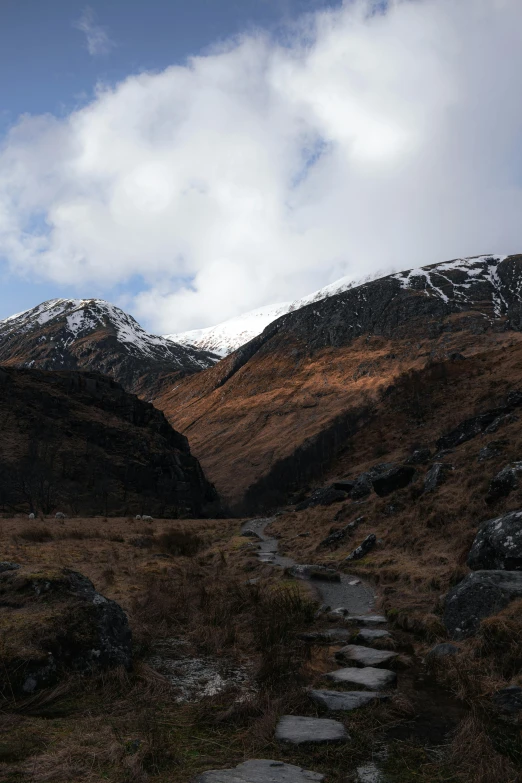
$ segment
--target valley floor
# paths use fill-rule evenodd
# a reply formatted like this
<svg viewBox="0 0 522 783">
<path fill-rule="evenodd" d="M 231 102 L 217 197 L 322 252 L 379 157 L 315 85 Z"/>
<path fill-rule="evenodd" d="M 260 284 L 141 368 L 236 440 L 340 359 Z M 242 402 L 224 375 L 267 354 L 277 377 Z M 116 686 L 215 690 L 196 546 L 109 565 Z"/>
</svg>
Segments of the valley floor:
<svg viewBox="0 0 522 783">
<path fill-rule="evenodd" d="M 102 594 L 117 601 L 128 614 L 134 636 L 134 671 L 115 670 L 91 678 L 72 676 L 55 686 L 19 700 L 4 698 L 0 720 L 0 781 L 37 783 L 156 781 L 160 783 L 187 783 L 204 770 L 234 766 L 249 758 L 272 758 L 325 774 L 327 783 L 352 783 L 358 767 L 376 760 L 390 781 L 425 783 L 485 783 L 519 781 L 520 750 L 516 730 L 490 722 L 482 706 L 480 688 L 504 681 L 493 655 L 473 664 L 473 642 L 463 652 L 463 670 L 428 671 L 422 661 L 427 650 L 446 637 L 434 607 L 454 565 L 439 543 L 430 555 L 419 553 L 419 545 L 389 537 L 386 549 L 350 568 L 374 584 L 377 610 L 387 609 L 399 683 L 389 701 L 335 716 L 349 730 L 350 742 L 304 749 L 276 742 L 273 735 L 281 715 L 317 716 L 322 713 L 307 696 L 307 689 L 325 687 L 324 674 L 334 669 L 333 656 L 342 645 L 308 644 L 299 636 L 324 630 L 326 618 L 317 614 L 317 594 L 310 582 L 298 580 L 258 558 L 256 539 L 241 534 L 242 520 L 152 521 L 103 518 L 56 520 L 1 519 L 0 542 L 3 560 L 36 566 L 70 567 L 89 577 Z M 337 551 L 317 556 L 316 548 L 337 510 L 336 506 L 277 516 L 267 529 L 279 538 L 279 550 L 301 562 L 320 562 L 338 567 L 346 553 Z M 448 558 L 431 574 L 423 557 Z"/>
</svg>

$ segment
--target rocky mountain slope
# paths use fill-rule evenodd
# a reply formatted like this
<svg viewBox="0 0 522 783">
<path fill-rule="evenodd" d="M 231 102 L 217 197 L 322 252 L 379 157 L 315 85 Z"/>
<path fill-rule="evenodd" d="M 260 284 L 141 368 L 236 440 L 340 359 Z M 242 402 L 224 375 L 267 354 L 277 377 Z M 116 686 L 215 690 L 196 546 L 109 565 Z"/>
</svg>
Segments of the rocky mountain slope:
<svg viewBox="0 0 522 783">
<path fill-rule="evenodd" d="M 0 321 L 0 364 L 21 367 L 35 367 L 47 370 L 87 370 L 106 374 L 122 384 L 129 391 L 140 392 L 147 398 L 160 388 L 162 381 L 198 372 L 213 365 L 218 358 L 209 352 L 190 348 L 148 333 L 129 315 L 114 305 L 99 299 L 54 299 L 46 302 L 32 309 Z"/>
<path fill-rule="evenodd" d="M 350 438 L 372 420 L 378 400 L 403 372 L 426 367 L 435 360 L 460 359 L 519 341 L 521 320 L 522 256 L 484 256 L 436 264 L 381 278 L 305 306 L 274 321 L 263 333 L 209 370 L 187 379 L 154 400 L 176 427 L 186 434 L 211 479 L 237 511 L 252 511 L 273 506 L 284 500 L 287 494 L 325 471 Z M 462 406 L 475 405 L 472 398 Z"/>
<path fill-rule="evenodd" d="M 258 335 L 271 323 L 281 316 L 312 303 L 343 292 L 361 284 L 348 277 L 344 277 L 325 287 L 309 295 L 293 301 L 265 306 L 243 314 L 214 326 L 165 336 L 166 339 L 202 350 L 212 351 L 222 356 L 227 356 Z"/>
<path fill-rule="evenodd" d="M 0 418 L 2 433 L 0 444 L 0 508 L 5 514 L 18 511 L 51 514 L 58 510 L 71 514 L 133 515 L 142 513 L 165 517 L 195 517 L 219 511 L 217 493 L 205 478 L 198 462 L 191 454 L 186 437 L 172 429 L 160 411 L 123 390 L 121 386 L 107 377 L 85 372 L 47 372 L 39 370 L 0 367 Z"/>
</svg>

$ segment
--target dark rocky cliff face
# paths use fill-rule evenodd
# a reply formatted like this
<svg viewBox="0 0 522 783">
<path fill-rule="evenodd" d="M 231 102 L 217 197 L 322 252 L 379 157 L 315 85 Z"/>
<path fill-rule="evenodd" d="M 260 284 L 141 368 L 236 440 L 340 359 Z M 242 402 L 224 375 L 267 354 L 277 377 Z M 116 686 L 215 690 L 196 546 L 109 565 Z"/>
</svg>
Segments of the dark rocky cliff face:
<svg viewBox="0 0 522 783">
<path fill-rule="evenodd" d="M 182 380 L 177 388 L 166 391 L 154 400 L 172 423 L 189 437 L 192 447 L 219 490 L 240 513 L 267 509 L 269 502 L 279 502 L 301 482 L 321 475 L 357 429 L 372 417 L 372 407 L 400 375 L 411 370 L 422 371 L 431 361 L 447 362 L 510 343 L 521 330 L 522 255 L 509 257 L 487 256 L 452 261 L 395 274 L 361 285 L 286 314 L 268 326 L 263 333 L 205 372 Z"/>
<path fill-rule="evenodd" d="M 26 369 L 4 368 L 0 370 L 0 418 L 2 434 L 0 441 L 0 509 L 9 512 L 18 511 L 51 513 L 58 510 L 74 514 L 122 515 L 143 513 L 161 517 L 195 517 L 219 512 L 218 497 L 213 487 L 207 481 L 196 458 L 192 456 L 186 438 L 170 426 L 163 414 L 151 405 L 128 393 L 118 384 L 108 378 L 91 373 L 71 372 L 48 372 Z"/>
<path fill-rule="evenodd" d="M 0 364 L 15 366 L 33 367 L 48 370 L 88 370 L 108 375 L 123 385 L 125 389 L 149 399 L 165 384 L 172 383 L 178 378 L 210 367 L 220 358 L 208 352 L 196 350 L 147 333 L 133 318 L 115 306 L 101 300 L 76 300 L 60 299 L 46 302 L 33 309 L 0 322 Z"/>
</svg>

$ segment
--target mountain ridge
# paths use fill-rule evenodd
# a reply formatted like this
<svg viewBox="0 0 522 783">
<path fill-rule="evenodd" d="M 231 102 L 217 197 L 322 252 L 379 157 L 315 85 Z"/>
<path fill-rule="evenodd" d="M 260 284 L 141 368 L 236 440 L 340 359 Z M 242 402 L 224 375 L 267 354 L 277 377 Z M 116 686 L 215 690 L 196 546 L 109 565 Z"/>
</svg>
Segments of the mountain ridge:
<svg viewBox="0 0 522 783">
<path fill-rule="evenodd" d="M 53 299 L 0 321 L 0 364 L 22 367 L 35 367 L 48 370 L 92 370 L 112 377 L 128 390 L 150 396 L 165 382 L 211 367 L 220 358 L 210 352 L 189 348 L 148 333 L 128 314 L 116 306 L 101 299 Z"/>
</svg>

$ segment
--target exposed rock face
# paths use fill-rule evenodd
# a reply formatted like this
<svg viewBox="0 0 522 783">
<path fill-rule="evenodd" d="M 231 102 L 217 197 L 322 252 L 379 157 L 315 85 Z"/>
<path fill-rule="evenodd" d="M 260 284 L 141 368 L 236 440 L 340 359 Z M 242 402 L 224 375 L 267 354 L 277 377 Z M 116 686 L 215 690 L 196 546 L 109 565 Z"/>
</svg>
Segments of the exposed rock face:
<svg viewBox="0 0 522 783">
<path fill-rule="evenodd" d="M 500 454 L 507 442 L 503 440 L 497 441 L 491 441 L 484 447 L 479 451 L 478 460 L 480 462 L 489 460 L 494 458 Z"/>
<path fill-rule="evenodd" d="M 500 498 L 508 496 L 513 490 L 518 488 L 519 484 L 519 478 L 522 473 L 522 462 L 516 462 L 503 468 L 492 480 L 486 497 L 486 501 L 489 505 L 495 502 Z"/>
<path fill-rule="evenodd" d="M 417 465 L 425 464 L 429 460 L 431 456 L 431 450 L 426 447 L 415 450 L 406 461 L 406 464 Z"/>
<path fill-rule="evenodd" d="M 473 570 L 493 570 L 522 571 L 522 511 L 514 511 L 484 523 L 479 530 L 470 551 L 467 562 L 469 567 Z"/>
<path fill-rule="evenodd" d="M 499 612 L 503 609 L 513 600 L 522 596 L 522 573 L 517 571 L 490 570 L 492 571 L 477 571 L 464 578 L 446 597 L 444 615 L 444 623 L 451 637 L 456 640 L 460 640 L 472 636 L 478 631 L 481 620 Z"/>
<path fill-rule="evenodd" d="M 43 686 L 51 684 L 68 671 L 87 673 L 116 666 L 130 667 L 132 662 L 131 635 L 126 615 L 118 604 L 97 593 L 91 581 L 79 573 L 66 569 L 42 568 L 34 570 L 26 567 L 0 574 L 0 613 L 3 639 L 0 648 L 0 691 L 6 695 L 29 694 Z"/>
<path fill-rule="evenodd" d="M 49 370 L 88 370 L 108 375 L 123 385 L 126 390 L 143 393 L 147 400 L 166 383 L 174 382 L 176 378 L 195 373 L 212 366 L 219 358 L 214 354 L 189 347 L 149 334 L 128 314 L 111 304 L 102 300 L 54 299 L 16 316 L 0 321 L 0 364 Z"/>
<path fill-rule="evenodd" d="M 522 257 L 503 258 L 487 257 L 450 262 L 382 278 L 288 313 L 269 325 L 264 332 L 213 367 L 182 382 L 155 400 L 176 426 L 190 437 L 192 447 L 213 481 L 239 514 L 262 513 L 286 502 L 288 495 L 325 473 L 350 438 L 377 415 L 373 401 L 402 375 L 420 364 L 425 356 L 448 356 L 453 352 L 476 351 L 478 334 L 483 348 L 508 330 L 521 330 L 521 321 L 518 283 L 522 280 Z M 499 416 L 511 413 L 504 407 L 450 440 L 458 443 L 488 428 Z M 470 373 L 475 360 L 468 358 L 465 362 L 449 361 L 451 372 Z M 361 495 L 353 489 L 350 497 L 363 499 L 373 487 L 361 480 Z M 516 399 L 508 404 L 516 408 Z"/>
<path fill-rule="evenodd" d="M 105 377 L 89 373 L 72 372 L 54 373 L 26 369 L 0 368 L 0 415 L 2 422 L 2 437 L 0 441 L 0 509 L 6 511 L 43 512 L 47 514 L 66 511 L 70 514 L 124 515 L 148 512 L 157 517 L 199 517 L 209 511 L 218 512 L 218 500 L 214 489 L 206 480 L 198 462 L 191 454 L 186 437 L 172 429 L 162 413 L 151 405 L 124 391 L 119 384 Z"/>
</svg>

